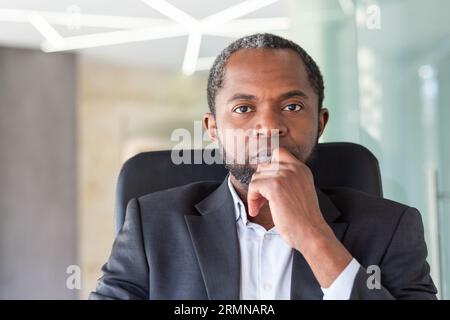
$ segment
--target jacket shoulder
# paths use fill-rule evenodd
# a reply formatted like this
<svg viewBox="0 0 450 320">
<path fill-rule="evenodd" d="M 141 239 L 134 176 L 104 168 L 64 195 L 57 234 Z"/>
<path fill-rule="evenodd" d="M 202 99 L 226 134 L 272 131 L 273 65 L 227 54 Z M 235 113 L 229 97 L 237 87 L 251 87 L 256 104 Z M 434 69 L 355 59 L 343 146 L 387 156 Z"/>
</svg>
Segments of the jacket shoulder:
<svg viewBox="0 0 450 320">
<path fill-rule="evenodd" d="M 358 261 L 362 266 L 375 265 L 381 265 L 388 249 L 392 246 L 396 247 L 405 245 L 405 239 L 417 239 L 423 237 L 423 225 L 420 213 L 417 209 L 398 202 L 364 193 L 359 191 L 347 188 L 335 188 L 331 189 L 323 190 L 339 211 L 341 215 L 337 218 L 337 222 L 343 222 L 349 224 L 343 239 L 344 245 Z M 393 240 L 397 239 L 394 246 Z"/>
<path fill-rule="evenodd" d="M 380 224 L 391 223 L 400 219 L 402 215 L 409 211 L 417 211 L 417 210 L 406 205 L 386 198 L 379 197 L 350 188 L 338 187 L 321 190 L 329 197 L 329 198 L 341 213 L 342 215 L 341 219 L 356 222 L 373 223 Z"/>
</svg>

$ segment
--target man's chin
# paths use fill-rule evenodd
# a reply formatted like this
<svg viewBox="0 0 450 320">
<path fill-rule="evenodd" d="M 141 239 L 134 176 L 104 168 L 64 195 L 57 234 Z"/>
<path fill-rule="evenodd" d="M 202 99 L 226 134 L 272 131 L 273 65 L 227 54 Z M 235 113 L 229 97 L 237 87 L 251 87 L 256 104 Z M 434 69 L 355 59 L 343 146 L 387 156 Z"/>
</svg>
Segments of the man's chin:
<svg viewBox="0 0 450 320">
<path fill-rule="evenodd" d="M 256 171 L 257 167 L 256 163 L 255 165 L 250 164 L 242 165 L 230 164 L 226 164 L 225 166 L 233 177 L 237 180 L 242 184 L 246 186 L 250 184 L 253 175 Z"/>
</svg>

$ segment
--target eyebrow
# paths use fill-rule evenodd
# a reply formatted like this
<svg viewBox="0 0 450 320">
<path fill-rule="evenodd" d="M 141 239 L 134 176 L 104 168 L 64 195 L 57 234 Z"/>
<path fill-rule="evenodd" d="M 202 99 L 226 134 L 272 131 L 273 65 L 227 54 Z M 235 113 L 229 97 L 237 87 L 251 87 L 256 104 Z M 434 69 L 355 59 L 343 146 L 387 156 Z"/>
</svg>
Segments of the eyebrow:
<svg viewBox="0 0 450 320">
<path fill-rule="evenodd" d="M 258 98 L 254 95 L 241 93 L 236 93 L 229 99 L 228 99 L 227 103 L 229 103 L 236 100 L 255 100 Z"/>
<path fill-rule="evenodd" d="M 294 97 L 299 97 L 308 98 L 308 97 L 303 91 L 297 90 L 292 90 L 281 94 L 278 98 L 278 100 L 285 100 Z M 229 99 L 228 99 L 227 103 L 229 103 L 236 100 L 257 100 L 257 97 L 254 95 L 242 93 L 236 93 Z"/>
<path fill-rule="evenodd" d="M 279 96 L 279 100 L 285 100 L 294 97 L 299 97 L 308 98 L 308 97 L 303 91 L 297 90 L 293 90 L 282 94 Z"/>
</svg>

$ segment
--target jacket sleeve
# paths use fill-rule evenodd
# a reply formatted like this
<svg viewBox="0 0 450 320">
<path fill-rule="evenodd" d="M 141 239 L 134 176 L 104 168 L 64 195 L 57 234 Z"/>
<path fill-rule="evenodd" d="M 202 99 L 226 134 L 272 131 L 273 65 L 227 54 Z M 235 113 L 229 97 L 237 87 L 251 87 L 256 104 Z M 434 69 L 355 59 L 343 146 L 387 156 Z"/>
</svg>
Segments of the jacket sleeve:
<svg viewBox="0 0 450 320">
<path fill-rule="evenodd" d="M 374 273 L 361 266 L 355 279 L 350 299 L 375 299 L 379 300 L 390 299 L 409 299 L 432 300 L 436 299 L 437 290 L 433 283 L 430 274 L 430 267 L 426 261 L 427 253 L 426 244 L 424 238 L 424 231 L 420 213 L 417 209 L 409 207 L 403 212 L 392 238 L 379 267 L 381 278 L 381 284 L 378 286 L 369 285 L 374 283 Z"/>
<path fill-rule="evenodd" d="M 137 199 L 131 199 L 127 206 L 125 219 L 124 223 L 113 244 L 112 250 L 109 259 L 102 268 L 103 276 L 98 280 L 95 292 L 90 293 L 89 299 L 94 300 L 113 300 L 118 299 L 122 300 L 133 299 L 149 299 L 149 267 L 145 253 L 142 230 L 139 203 Z"/>
</svg>

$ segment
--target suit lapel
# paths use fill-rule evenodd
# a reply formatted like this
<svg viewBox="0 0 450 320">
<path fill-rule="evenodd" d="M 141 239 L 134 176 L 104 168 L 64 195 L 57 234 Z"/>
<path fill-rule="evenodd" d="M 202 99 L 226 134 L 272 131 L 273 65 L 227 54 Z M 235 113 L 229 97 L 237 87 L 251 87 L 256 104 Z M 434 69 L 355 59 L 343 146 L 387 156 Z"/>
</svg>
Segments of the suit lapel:
<svg viewBox="0 0 450 320">
<path fill-rule="evenodd" d="M 323 299 L 323 293 L 318 282 L 306 260 L 300 252 L 294 249 L 293 258 L 291 286 L 291 300 L 319 300 Z M 338 240 L 342 242 L 346 229 L 347 231 L 348 224 L 344 222 L 336 222 L 336 219 L 340 216 L 340 212 L 331 201 L 320 189 L 316 188 L 320 209 L 326 221 L 330 226 L 335 234 Z"/>
<path fill-rule="evenodd" d="M 200 212 L 201 216 L 186 215 L 185 218 L 191 238 L 204 280 L 209 299 L 239 299 L 240 269 L 240 257 L 233 201 L 227 185 L 227 177 L 218 188 L 214 191 L 206 198 L 196 205 L 197 210 Z"/>
</svg>

